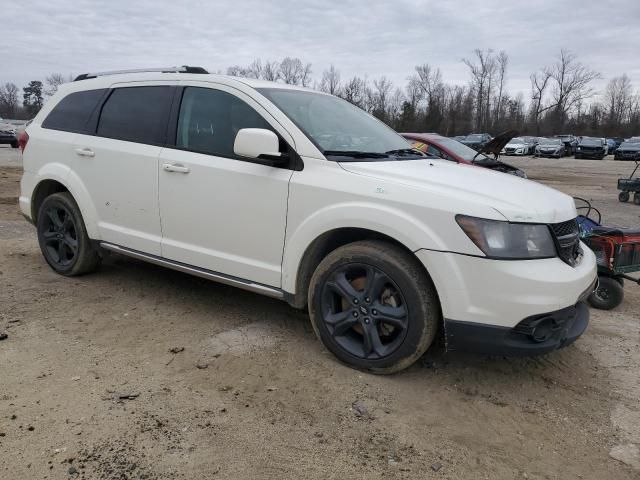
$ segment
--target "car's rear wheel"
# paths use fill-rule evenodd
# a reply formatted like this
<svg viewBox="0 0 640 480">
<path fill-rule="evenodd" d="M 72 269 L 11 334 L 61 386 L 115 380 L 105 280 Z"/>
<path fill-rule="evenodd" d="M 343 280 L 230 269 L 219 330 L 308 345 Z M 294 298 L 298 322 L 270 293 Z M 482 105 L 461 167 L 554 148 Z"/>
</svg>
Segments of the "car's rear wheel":
<svg viewBox="0 0 640 480">
<path fill-rule="evenodd" d="M 99 266 L 101 259 L 98 251 L 92 244 L 88 237 L 82 216 L 76 202 L 68 192 L 51 194 L 43 202 L 39 209 L 37 220 L 37 229 L 39 245 L 46 261 L 57 273 L 67 276 L 81 275 L 95 270 Z"/>
<path fill-rule="evenodd" d="M 428 349 L 434 338 L 441 320 L 440 306 L 434 286 L 421 265 L 410 253 L 395 245 L 379 241 L 360 241 L 336 249 L 321 262 L 312 276 L 309 292 L 309 308 L 312 325 L 317 335 L 323 343 L 337 358 L 353 367 L 381 374 L 394 373 L 411 365 Z"/>
</svg>

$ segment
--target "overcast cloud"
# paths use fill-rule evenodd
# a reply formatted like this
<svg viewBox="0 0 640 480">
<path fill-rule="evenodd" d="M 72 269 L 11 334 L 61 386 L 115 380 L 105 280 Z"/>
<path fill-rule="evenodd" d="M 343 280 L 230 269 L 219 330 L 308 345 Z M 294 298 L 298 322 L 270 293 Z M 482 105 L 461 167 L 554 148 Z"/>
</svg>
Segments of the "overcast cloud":
<svg viewBox="0 0 640 480">
<path fill-rule="evenodd" d="M 33 79 L 42 79 L 51 72 L 72 73 L 151 66 L 200 65 L 214 72 L 235 64 L 247 65 L 256 58 L 278 60 L 286 56 L 296 56 L 312 64 L 314 78 L 319 79 L 322 71 L 332 63 L 340 70 L 343 80 L 352 75 L 386 76 L 401 86 L 417 64 L 428 63 L 440 68 L 446 82 L 462 84 L 468 82 L 468 71 L 460 59 L 471 56 L 475 48 L 505 50 L 510 56 L 508 88 L 514 94 L 521 90 L 528 99 L 530 72 L 551 62 L 562 47 L 577 53 L 580 60 L 604 76 L 595 87 L 602 88 L 609 78 L 627 73 L 637 90 L 640 85 L 640 0 L 596 2 L 588 0 L 480 1 L 440 1 L 400 0 L 381 2 L 361 0 L 320 1 L 200 0 L 28 0 L 4 2 L 1 13 L 4 48 L 0 50 L 0 82 L 12 81 L 20 86 Z"/>
</svg>

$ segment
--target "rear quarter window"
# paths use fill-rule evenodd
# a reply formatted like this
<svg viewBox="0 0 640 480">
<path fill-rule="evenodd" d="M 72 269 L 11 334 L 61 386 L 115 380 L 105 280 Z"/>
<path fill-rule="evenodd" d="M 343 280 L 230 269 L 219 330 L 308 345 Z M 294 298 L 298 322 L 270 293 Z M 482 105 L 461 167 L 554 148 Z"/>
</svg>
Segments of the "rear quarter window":
<svg viewBox="0 0 640 480">
<path fill-rule="evenodd" d="M 72 132 L 84 133 L 86 128 L 89 119 L 95 109 L 107 91 L 106 89 L 97 89 L 71 93 L 62 99 L 52 110 L 42 123 L 43 128 Z"/>
<path fill-rule="evenodd" d="M 124 87 L 115 89 L 103 106 L 98 124 L 97 135 L 110 138 L 147 144 L 163 144 L 168 118 L 168 114 L 172 98 L 173 87 L 167 86 L 151 86 L 149 87 Z"/>
</svg>

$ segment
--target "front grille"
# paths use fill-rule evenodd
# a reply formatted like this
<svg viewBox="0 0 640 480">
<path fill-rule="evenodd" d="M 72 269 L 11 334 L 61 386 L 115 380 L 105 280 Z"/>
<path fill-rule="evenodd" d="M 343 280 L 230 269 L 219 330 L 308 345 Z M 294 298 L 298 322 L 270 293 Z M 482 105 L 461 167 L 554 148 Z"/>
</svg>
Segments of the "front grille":
<svg viewBox="0 0 640 480">
<path fill-rule="evenodd" d="M 554 235 L 559 256 L 564 262 L 574 267 L 583 253 L 580 244 L 580 233 L 578 223 L 575 219 L 564 222 L 550 225 L 552 231 Z"/>
<path fill-rule="evenodd" d="M 504 150 L 508 153 L 514 153 L 516 149 L 514 148 L 509 147 Z"/>
</svg>

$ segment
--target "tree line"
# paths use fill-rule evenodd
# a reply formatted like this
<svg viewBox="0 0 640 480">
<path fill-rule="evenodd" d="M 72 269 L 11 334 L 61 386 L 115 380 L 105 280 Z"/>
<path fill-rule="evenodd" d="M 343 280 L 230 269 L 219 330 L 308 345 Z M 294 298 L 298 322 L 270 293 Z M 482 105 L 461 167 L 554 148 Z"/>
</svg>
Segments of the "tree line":
<svg viewBox="0 0 640 480">
<path fill-rule="evenodd" d="M 440 68 L 426 63 L 415 66 L 403 86 L 396 85 L 386 76 L 371 79 L 366 76 L 358 76 L 342 79 L 340 71 L 333 65 L 321 72 L 320 78 L 314 78 L 311 63 L 305 63 L 300 58 L 287 57 L 279 61 L 257 59 L 247 66 L 237 65 L 227 67 L 225 74 L 267 80 L 309 87 L 341 97 L 375 116 L 398 131 L 435 132 L 448 136 L 487 132 L 494 134 L 509 129 L 532 135 L 550 135 L 564 133 L 582 135 L 627 137 L 640 134 L 640 94 L 634 90 L 630 79 L 626 74 L 610 79 L 603 92 L 596 92 L 592 84 L 603 77 L 600 73 L 581 62 L 574 53 L 563 49 L 552 62 L 531 73 L 529 97 L 525 100 L 524 93 L 512 94 L 508 90 L 509 56 L 505 51 L 477 50 L 461 61 L 468 68 L 469 80 L 466 85 L 453 85 L 444 82 Z M 46 97 L 54 94 L 60 84 L 71 80 L 70 76 L 52 74 L 44 81 L 34 80 L 20 90 L 14 83 L 0 85 L 0 116 L 7 118 L 32 118 L 42 106 Z"/>
</svg>

